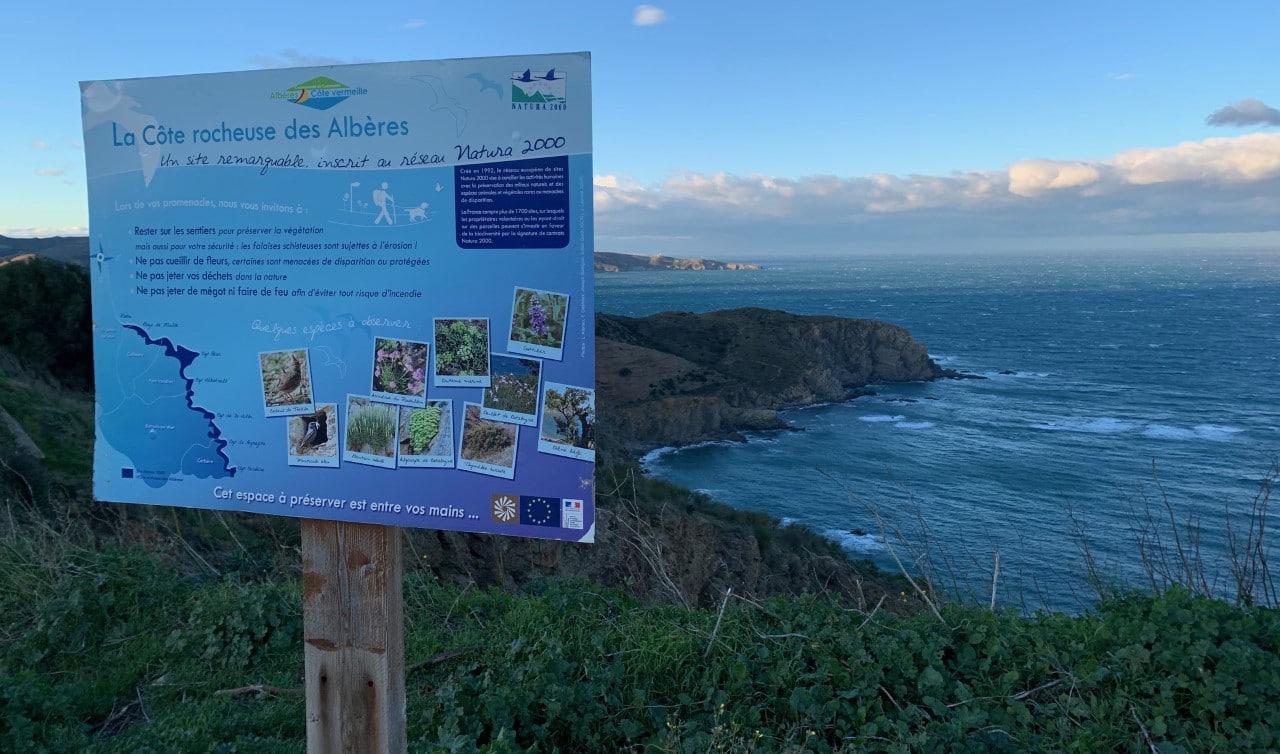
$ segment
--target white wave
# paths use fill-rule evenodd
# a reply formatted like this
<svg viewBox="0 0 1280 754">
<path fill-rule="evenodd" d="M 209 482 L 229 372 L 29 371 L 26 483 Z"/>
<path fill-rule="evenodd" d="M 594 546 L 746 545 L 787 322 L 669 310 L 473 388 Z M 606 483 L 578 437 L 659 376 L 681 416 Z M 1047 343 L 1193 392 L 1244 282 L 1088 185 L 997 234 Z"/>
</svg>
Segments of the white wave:
<svg viewBox="0 0 1280 754">
<path fill-rule="evenodd" d="M 1189 428 L 1157 424 L 1149 424 L 1142 434 L 1150 438 L 1168 440 L 1204 440 L 1216 442 L 1230 442 L 1236 434 L 1245 431 L 1241 428 L 1222 425 L 1202 424 Z"/>
<path fill-rule="evenodd" d="M 861 553 L 885 550 L 884 540 L 881 536 L 865 532 L 836 529 L 827 529 L 822 531 L 822 535 L 835 542 L 848 551 Z"/>
<path fill-rule="evenodd" d="M 860 421 L 872 423 L 897 422 L 903 421 L 906 417 L 902 415 L 872 414 L 857 417 Z"/>
<path fill-rule="evenodd" d="M 645 454 L 639 459 L 639 463 L 642 469 L 649 471 L 651 466 L 664 456 L 677 450 L 677 448 L 670 446 L 666 446 L 652 450 Z"/>
<path fill-rule="evenodd" d="M 1002 370 L 1000 371 L 989 371 L 978 373 L 983 377 L 990 379 L 1023 379 L 1036 378 L 1041 379 L 1051 377 L 1052 373 L 1036 372 L 1028 372 L 1008 370 Z"/>
<path fill-rule="evenodd" d="M 1090 433 L 1116 433 L 1129 431 L 1137 427 L 1134 423 L 1111 417 L 1100 417 L 1098 418 L 1089 418 L 1069 419 L 1033 424 L 1031 428 L 1052 431 L 1070 431 Z"/>
<path fill-rule="evenodd" d="M 1204 439 L 1216 441 L 1227 441 L 1231 440 L 1233 436 L 1245 430 L 1236 427 L 1219 425 L 1201 424 L 1194 427 L 1195 434 Z"/>
<path fill-rule="evenodd" d="M 928 421 L 901 421 L 894 424 L 895 427 L 905 429 L 925 429 L 933 427 L 935 423 Z"/>
<path fill-rule="evenodd" d="M 1189 429 L 1157 424 L 1150 424 L 1142 433 L 1144 436 L 1156 439 L 1177 440 L 1187 440 L 1195 438 L 1195 432 Z"/>
<path fill-rule="evenodd" d="M 710 440 L 683 446 L 665 446 L 650 451 L 642 456 L 639 461 L 641 468 L 647 472 L 652 471 L 651 466 L 660 461 L 666 456 L 678 451 L 711 446 L 725 446 L 739 444 L 732 441 L 722 440 Z"/>
</svg>

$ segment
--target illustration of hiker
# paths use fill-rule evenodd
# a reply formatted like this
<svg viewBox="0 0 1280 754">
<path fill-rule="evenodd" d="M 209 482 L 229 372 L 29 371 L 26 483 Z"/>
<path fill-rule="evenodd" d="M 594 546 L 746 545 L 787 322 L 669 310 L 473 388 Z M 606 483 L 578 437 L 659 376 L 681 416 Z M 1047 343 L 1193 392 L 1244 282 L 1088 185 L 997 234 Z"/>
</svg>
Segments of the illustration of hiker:
<svg viewBox="0 0 1280 754">
<path fill-rule="evenodd" d="M 373 202 L 379 209 L 379 213 L 375 219 L 375 224 L 379 223 L 385 218 L 389 225 L 394 223 L 394 196 L 388 193 L 388 183 L 383 181 L 380 188 L 375 189 L 372 193 Z"/>
</svg>

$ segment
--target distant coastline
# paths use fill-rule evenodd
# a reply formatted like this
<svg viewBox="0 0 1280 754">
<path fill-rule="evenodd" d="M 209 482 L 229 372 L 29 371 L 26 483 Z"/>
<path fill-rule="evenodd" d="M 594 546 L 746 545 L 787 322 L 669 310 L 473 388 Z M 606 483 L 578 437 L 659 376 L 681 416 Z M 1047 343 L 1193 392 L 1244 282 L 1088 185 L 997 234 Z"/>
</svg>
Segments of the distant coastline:
<svg viewBox="0 0 1280 754">
<path fill-rule="evenodd" d="M 689 270 L 693 271 L 716 270 L 761 270 L 761 265 L 693 258 L 677 258 L 660 255 L 649 256 L 607 252 L 595 252 L 594 267 L 595 272 L 621 272 L 667 270 Z"/>
<path fill-rule="evenodd" d="M 680 258 L 657 255 L 650 256 L 609 252 L 596 252 L 594 256 L 594 272 L 602 273 L 672 270 L 703 271 L 708 270 L 760 270 L 762 265 L 697 258 Z M 89 239 L 84 236 L 60 236 L 44 238 L 11 238 L 0 235 L 0 264 L 28 260 L 33 253 L 44 258 L 85 267 L 89 264 Z"/>
</svg>

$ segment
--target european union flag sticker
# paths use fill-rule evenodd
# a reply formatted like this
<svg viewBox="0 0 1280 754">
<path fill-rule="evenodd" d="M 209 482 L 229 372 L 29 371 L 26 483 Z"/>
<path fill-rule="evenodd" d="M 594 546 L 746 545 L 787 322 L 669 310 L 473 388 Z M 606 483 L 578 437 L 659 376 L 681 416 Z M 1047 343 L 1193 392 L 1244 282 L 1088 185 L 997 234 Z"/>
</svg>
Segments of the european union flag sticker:
<svg viewBox="0 0 1280 754">
<path fill-rule="evenodd" d="M 529 525 L 548 527 L 560 527 L 560 499 L 556 498 L 533 496 L 520 496 L 519 523 Z"/>
</svg>

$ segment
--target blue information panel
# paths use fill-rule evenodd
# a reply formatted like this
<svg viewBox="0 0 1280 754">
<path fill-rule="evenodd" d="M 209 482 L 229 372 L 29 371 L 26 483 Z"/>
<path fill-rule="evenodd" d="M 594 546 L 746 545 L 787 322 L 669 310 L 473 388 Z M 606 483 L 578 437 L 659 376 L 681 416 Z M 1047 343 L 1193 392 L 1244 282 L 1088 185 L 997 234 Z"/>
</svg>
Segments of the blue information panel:
<svg viewBox="0 0 1280 754">
<path fill-rule="evenodd" d="M 590 56 L 578 53 L 275 70 L 81 83 L 89 203 L 97 408 L 94 491 L 98 499 L 579 541 L 594 539 L 595 408 Z"/>
</svg>

